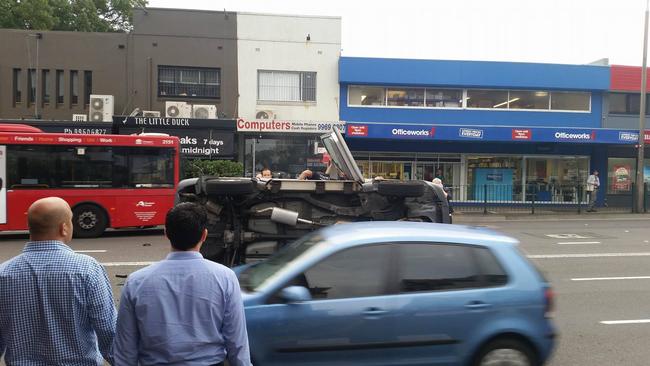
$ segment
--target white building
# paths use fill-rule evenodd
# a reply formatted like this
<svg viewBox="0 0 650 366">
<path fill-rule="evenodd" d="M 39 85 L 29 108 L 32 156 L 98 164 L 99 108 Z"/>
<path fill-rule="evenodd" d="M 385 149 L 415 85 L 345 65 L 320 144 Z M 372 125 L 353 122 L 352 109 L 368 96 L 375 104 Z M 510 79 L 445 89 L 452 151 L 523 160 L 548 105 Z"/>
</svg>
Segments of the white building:
<svg viewBox="0 0 650 366">
<path fill-rule="evenodd" d="M 336 17 L 281 15 L 247 13 L 237 13 L 238 101 L 238 130 L 240 134 L 240 156 L 244 157 L 246 174 L 252 174 L 262 168 L 269 168 L 285 177 L 293 177 L 305 168 L 318 168 L 322 166 L 322 154 L 319 160 L 317 137 L 339 121 L 339 98 L 338 67 L 341 45 L 341 19 Z"/>
</svg>

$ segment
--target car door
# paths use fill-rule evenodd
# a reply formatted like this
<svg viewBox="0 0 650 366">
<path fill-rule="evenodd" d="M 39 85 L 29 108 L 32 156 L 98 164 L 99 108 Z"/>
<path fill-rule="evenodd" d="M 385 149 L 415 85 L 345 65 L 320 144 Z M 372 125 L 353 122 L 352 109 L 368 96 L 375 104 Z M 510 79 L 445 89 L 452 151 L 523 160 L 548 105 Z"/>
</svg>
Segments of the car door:
<svg viewBox="0 0 650 366">
<path fill-rule="evenodd" d="M 340 365 L 353 363 L 359 365 L 384 363 L 391 350 L 385 346 L 394 341 L 394 326 L 392 317 L 387 307 L 389 303 L 387 295 L 391 245 L 367 245 L 349 249 L 330 255 L 303 271 L 284 286 L 300 285 L 308 288 L 312 296 L 310 301 L 289 304 L 279 303 L 276 296 L 269 297 L 265 304 L 247 308 L 247 314 L 252 351 L 261 365 Z"/>
<path fill-rule="evenodd" d="M 396 332 L 405 340 L 411 340 L 410 356 L 413 362 L 437 365 L 457 365 L 465 351 L 466 340 L 478 329 L 493 310 L 491 305 L 486 300 L 486 290 L 483 286 L 484 280 L 475 258 L 472 246 L 464 245 L 425 243 L 398 243 L 397 286 L 399 294 L 395 296 Z"/>
</svg>

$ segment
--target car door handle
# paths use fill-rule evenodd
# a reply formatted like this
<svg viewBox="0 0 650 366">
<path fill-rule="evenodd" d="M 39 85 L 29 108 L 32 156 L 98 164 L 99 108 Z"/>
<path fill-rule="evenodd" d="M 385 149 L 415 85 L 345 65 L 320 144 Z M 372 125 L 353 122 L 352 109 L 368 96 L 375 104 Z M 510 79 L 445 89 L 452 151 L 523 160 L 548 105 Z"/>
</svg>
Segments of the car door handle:
<svg viewBox="0 0 650 366">
<path fill-rule="evenodd" d="M 465 307 L 471 310 L 479 310 L 487 308 L 491 306 L 492 305 L 481 301 L 471 301 L 465 305 Z"/>
<path fill-rule="evenodd" d="M 383 315 L 387 313 L 388 313 L 388 311 L 380 309 L 381 308 L 376 308 L 372 307 L 374 308 L 369 308 L 363 311 L 364 316 L 369 317 L 375 317 Z"/>
</svg>

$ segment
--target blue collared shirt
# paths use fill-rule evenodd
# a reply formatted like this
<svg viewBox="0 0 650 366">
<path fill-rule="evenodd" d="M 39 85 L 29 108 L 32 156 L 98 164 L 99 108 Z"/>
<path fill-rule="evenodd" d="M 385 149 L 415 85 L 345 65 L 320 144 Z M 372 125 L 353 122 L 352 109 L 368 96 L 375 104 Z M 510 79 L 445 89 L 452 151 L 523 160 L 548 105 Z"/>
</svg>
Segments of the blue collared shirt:
<svg viewBox="0 0 650 366">
<path fill-rule="evenodd" d="M 233 271 L 226 267 L 204 259 L 199 252 L 171 252 L 166 259 L 131 274 L 127 280 L 123 289 L 119 308 L 117 331 L 114 347 L 116 365 L 152 365 L 156 364 L 177 365 L 211 365 L 221 362 L 227 357 L 232 366 L 250 366 L 250 357 L 243 305 L 238 281 Z"/>
<path fill-rule="evenodd" d="M 59 365 L 103 365 L 102 356 L 112 364 L 111 349 L 115 331 L 116 313 L 110 284 L 105 270 L 95 259 L 75 252 L 61 241 L 37 241 L 27 243 L 22 254 L 0 265 L 0 356 L 6 349 L 5 362 L 9 365 L 28 365 L 32 366 Z"/>
</svg>

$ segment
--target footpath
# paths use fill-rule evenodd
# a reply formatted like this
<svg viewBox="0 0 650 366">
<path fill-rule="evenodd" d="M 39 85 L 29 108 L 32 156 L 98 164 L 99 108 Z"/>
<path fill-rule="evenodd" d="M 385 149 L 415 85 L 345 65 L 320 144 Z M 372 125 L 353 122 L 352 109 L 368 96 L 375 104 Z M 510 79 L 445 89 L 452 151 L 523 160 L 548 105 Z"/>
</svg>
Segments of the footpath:
<svg viewBox="0 0 650 366">
<path fill-rule="evenodd" d="M 615 212 L 601 211 L 592 213 L 583 211 L 582 213 L 572 212 L 538 213 L 532 214 L 529 212 L 501 212 L 484 214 L 477 212 L 456 212 L 453 216 L 453 224 L 466 224 L 471 225 L 494 222 L 521 221 L 578 221 L 601 220 L 615 221 L 636 220 L 648 220 L 650 225 L 650 213 L 639 214 L 627 212 Z"/>
</svg>

